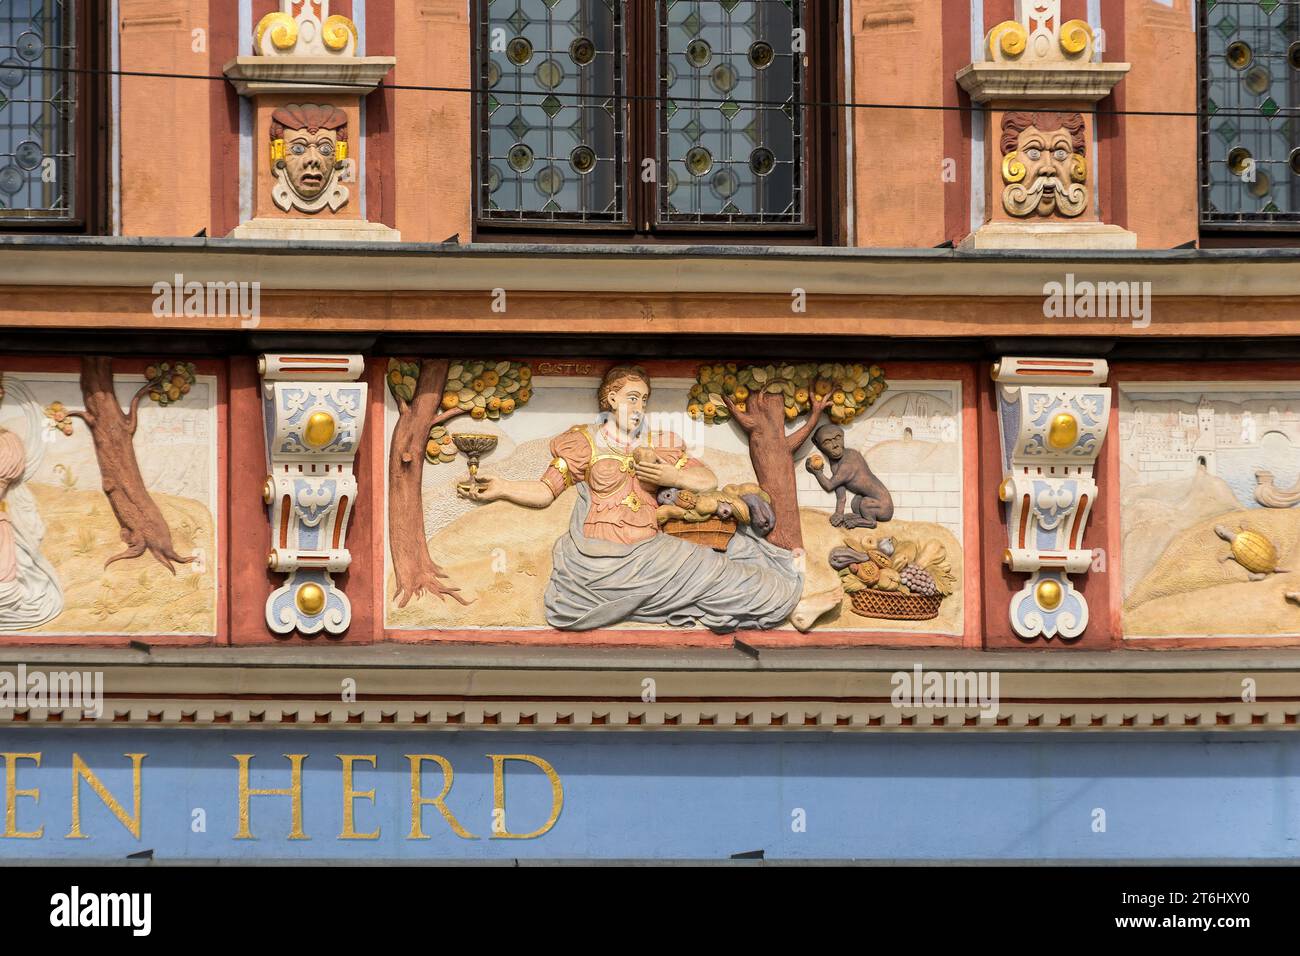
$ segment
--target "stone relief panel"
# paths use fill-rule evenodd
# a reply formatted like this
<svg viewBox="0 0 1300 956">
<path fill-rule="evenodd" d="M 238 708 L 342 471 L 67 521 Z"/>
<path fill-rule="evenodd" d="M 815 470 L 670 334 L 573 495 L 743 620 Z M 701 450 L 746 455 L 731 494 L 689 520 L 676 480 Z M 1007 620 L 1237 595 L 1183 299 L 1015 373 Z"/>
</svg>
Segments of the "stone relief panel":
<svg viewBox="0 0 1300 956">
<path fill-rule="evenodd" d="M 86 357 L 79 373 L 0 369 L 0 637 L 24 635 L 215 635 L 217 631 L 217 505 L 218 487 L 217 380 L 183 359 L 148 361 Z"/>
<path fill-rule="evenodd" d="M 1127 638 L 1211 637 L 1288 637 L 1300 634 L 1300 575 L 1295 574 L 1295 554 L 1300 538 L 1300 400 L 1300 383 L 1124 383 L 1119 390 L 1124 633 Z"/>
<path fill-rule="evenodd" d="M 878 632 L 957 636 L 963 632 L 963 482 L 960 381 L 892 379 L 872 364 L 642 363 L 399 359 L 389 363 L 386 417 L 388 464 L 385 593 L 386 625 L 396 639 L 598 641 L 605 635 L 624 643 L 692 642 L 713 633 L 766 630 L 808 643 Z"/>
</svg>

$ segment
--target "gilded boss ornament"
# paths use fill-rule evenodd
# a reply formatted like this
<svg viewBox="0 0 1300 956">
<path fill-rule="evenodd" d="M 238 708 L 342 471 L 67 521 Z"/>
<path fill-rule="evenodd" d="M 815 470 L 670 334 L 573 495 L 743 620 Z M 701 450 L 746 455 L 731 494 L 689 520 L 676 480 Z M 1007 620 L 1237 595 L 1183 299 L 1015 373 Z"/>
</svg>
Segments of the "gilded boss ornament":
<svg viewBox="0 0 1300 956">
<path fill-rule="evenodd" d="M 1048 612 L 1053 611 L 1061 604 L 1063 593 L 1061 586 L 1056 580 L 1050 579 L 1041 580 L 1035 590 L 1035 597 L 1039 606 Z"/>
<path fill-rule="evenodd" d="M 336 428 L 334 417 L 327 413 L 318 411 L 311 414 L 304 429 L 304 440 L 306 444 L 314 448 L 324 447 L 334 436 Z"/>
<path fill-rule="evenodd" d="M 1048 442 L 1051 447 L 1058 450 L 1064 450 L 1074 445 L 1077 441 L 1079 432 L 1077 419 L 1069 413 L 1058 413 L 1052 419 L 1048 434 Z"/>
<path fill-rule="evenodd" d="M 310 617 L 318 616 L 325 608 L 326 596 L 324 590 L 318 585 L 314 583 L 306 583 L 299 587 L 296 593 L 295 602 L 299 610 L 304 614 Z"/>
</svg>

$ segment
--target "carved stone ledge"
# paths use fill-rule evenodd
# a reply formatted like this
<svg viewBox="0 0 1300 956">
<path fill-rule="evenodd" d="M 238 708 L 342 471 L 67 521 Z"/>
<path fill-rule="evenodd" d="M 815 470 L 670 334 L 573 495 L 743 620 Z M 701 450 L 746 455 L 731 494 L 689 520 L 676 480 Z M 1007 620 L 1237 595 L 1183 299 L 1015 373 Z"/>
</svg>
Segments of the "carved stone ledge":
<svg viewBox="0 0 1300 956">
<path fill-rule="evenodd" d="M 240 224 L 228 236 L 232 239 L 299 242 L 305 241 L 400 242 L 401 232 L 383 224 L 360 220 L 295 218 L 285 219 L 258 217 Z"/>
<path fill-rule="evenodd" d="M 971 63 L 955 74 L 957 81 L 975 103 L 1014 100 L 1056 100 L 1076 102 L 1096 102 L 1107 96 L 1131 68 L 1128 63 L 1084 63 L 1046 68 L 1030 68 L 1002 63 Z"/>
<path fill-rule="evenodd" d="M 1137 248 L 1137 235 L 1117 225 L 1094 222 L 1012 222 L 999 221 L 986 223 L 959 244 L 962 249 L 1016 249 L 1039 250 L 1055 249 L 1084 251 L 1093 250 L 1133 250 Z"/>
<path fill-rule="evenodd" d="M 225 63 L 223 71 L 241 97 L 273 93 L 284 93 L 296 96 L 328 94 L 351 94 L 363 96 L 375 89 L 396 64 L 396 57 L 354 57 L 350 58 L 306 56 L 275 58 L 260 56 L 239 56 Z"/>
</svg>

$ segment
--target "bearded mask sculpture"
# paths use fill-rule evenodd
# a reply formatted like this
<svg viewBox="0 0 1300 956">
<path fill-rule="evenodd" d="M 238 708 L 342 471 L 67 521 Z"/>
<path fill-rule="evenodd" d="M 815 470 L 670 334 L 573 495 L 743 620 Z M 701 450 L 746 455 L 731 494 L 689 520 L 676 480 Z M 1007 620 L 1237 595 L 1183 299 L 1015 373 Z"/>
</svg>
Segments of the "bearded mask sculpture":
<svg viewBox="0 0 1300 956">
<path fill-rule="evenodd" d="M 1008 213 L 1018 217 L 1059 215 L 1072 218 L 1082 213 L 1087 204 L 1087 164 L 1085 156 L 1085 127 L 1081 113 L 1029 112 L 1008 112 L 1003 118 L 1001 139 L 1003 190 L 1003 206 Z"/>
<path fill-rule="evenodd" d="M 270 133 L 272 144 L 272 171 L 277 181 L 272 193 L 276 206 L 287 211 L 294 207 L 305 212 L 316 212 L 328 205 L 335 212 L 349 199 L 349 190 L 339 181 L 347 167 L 347 117 L 343 111 L 331 105 L 302 105 L 292 104 L 274 110 L 271 118 Z"/>
</svg>

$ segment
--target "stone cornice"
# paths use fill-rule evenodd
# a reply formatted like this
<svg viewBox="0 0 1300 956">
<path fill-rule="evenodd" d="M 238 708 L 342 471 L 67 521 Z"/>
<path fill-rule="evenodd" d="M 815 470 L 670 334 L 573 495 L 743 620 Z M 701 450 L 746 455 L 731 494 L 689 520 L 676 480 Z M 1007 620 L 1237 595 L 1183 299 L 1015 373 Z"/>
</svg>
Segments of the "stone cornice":
<svg viewBox="0 0 1300 956">
<path fill-rule="evenodd" d="M 810 295 L 1004 297 L 1024 296 L 1041 299 L 1045 282 L 1060 282 L 1067 271 L 1081 279 L 1110 282 L 1150 281 L 1153 297 L 1300 297 L 1300 250 L 1123 250 L 1119 251 L 943 250 L 785 247 L 379 243 L 246 241 L 214 239 L 137 240 L 125 239 L 74 240 L 0 237 L 0 289 L 30 287 L 147 290 L 179 273 L 188 281 L 258 281 L 263 291 L 364 292 L 479 292 L 497 287 L 507 275 L 511 292 L 546 292 L 694 294 L 789 294 L 792 287 L 806 288 Z"/>
<path fill-rule="evenodd" d="M 269 93 L 310 94 L 352 94 L 363 96 L 375 88 L 395 65 L 396 57 L 367 57 L 303 56 L 285 57 L 239 56 L 225 63 L 223 71 L 240 96 L 252 96 Z"/>
<path fill-rule="evenodd" d="M 10 650 L 0 662 L 0 670 L 103 670 L 106 708 L 99 718 L 73 709 L 0 709 L 0 722 L 16 732 L 21 726 L 290 727 L 304 729 L 783 731 L 842 732 L 1030 732 L 1295 730 L 1300 727 L 1300 655 L 1294 651 L 1147 653 L 983 653 L 966 651 L 766 652 L 757 660 L 725 652 L 597 652 L 567 649 L 379 648 L 302 649 Z M 893 706 L 894 673 L 924 671 L 994 671 L 1000 680 L 998 713 L 981 714 L 977 705 L 946 707 Z M 355 700 L 342 699 L 343 679 L 355 681 Z M 655 700 L 643 700 L 646 677 L 654 680 Z M 1253 682 L 1255 700 L 1241 700 L 1246 680 Z"/>
<path fill-rule="evenodd" d="M 1072 103 L 1097 101 L 1106 97 L 1130 70 L 1129 63 L 1081 63 L 1066 65 L 1055 65 L 1050 69 L 1033 69 L 1013 64 L 991 62 L 971 63 L 956 73 L 957 81 L 975 103 L 1001 102 L 1025 100 L 1059 100 Z"/>
</svg>

